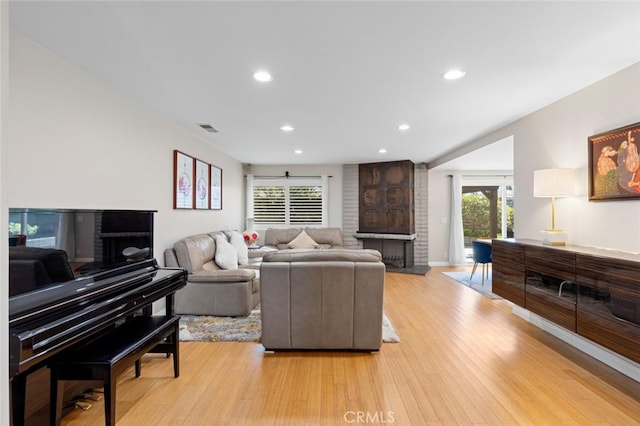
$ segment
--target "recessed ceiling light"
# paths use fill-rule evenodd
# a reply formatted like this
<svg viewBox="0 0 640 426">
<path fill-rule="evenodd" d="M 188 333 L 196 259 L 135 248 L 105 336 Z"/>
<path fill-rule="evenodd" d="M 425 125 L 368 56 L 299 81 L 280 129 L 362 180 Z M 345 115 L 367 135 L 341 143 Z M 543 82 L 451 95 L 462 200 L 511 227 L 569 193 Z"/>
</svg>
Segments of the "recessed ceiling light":
<svg viewBox="0 0 640 426">
<path fill-rule="evenodd" d="M 270 73 L 268 71 L 262 70 L 258 70 L 260 71 L 256 71 L 253 75 L 254 79 L 260 82 L 268 82 L 272 81 L 272 77 Z"/>
<path fill-rule="evenodd" d="M 280 129 L 285 132 L 290 132 L 294 130 L 294 127 L 288 124 L 281 126 Z"/>
<path fill-rule="evenodd" d="M 300 149 L 296 149 L 295 151 L 294 149 L 294 153 L 298 155 L 302 154 L 303 152 L 304 151 Z"/>
<path fill-rule="evenodd" d="M 410 126 L 407 124 L 401 124 L 398 126 L 398 130 L 402 131 L 406 131 L 410 129 Z"/>
<path fill-rule="evenodd" d="M 387 153 L 387 149 L 383 148 L 382 148 L 378 150 L 378 153 L 383 154 Z"/>
<path fill-rule="evenodd" d="M 453 69 L 443 74 L 443 78 L 447 80 L 454 80 L 459 79 L 465 76 L 466 72 L 463 71 L 458 69 Z"/>
</svg>

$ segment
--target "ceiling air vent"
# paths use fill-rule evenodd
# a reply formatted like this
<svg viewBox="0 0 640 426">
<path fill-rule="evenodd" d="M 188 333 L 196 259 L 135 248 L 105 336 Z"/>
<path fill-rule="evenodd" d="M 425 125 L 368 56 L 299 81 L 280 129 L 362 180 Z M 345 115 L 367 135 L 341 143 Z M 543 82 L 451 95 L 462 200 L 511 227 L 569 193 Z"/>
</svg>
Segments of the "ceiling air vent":
<svg viewBox="0 0 640 426">
<path fill-rule="evenodd" d="M 210 133 L 218 133 L 218 130 L 208 124 L 199 124 L 200 127 L 206 131 Z"/>
</svg>

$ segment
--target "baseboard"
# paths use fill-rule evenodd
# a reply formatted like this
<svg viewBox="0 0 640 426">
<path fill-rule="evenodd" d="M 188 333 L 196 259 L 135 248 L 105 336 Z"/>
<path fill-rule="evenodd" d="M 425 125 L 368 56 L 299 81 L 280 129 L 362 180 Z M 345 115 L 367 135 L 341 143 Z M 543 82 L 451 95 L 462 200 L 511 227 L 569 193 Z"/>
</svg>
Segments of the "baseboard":
<svg viewBox="0 0 640 426">
<path fill-rule="evenodd" d="M 432 261 L 428 262 L 428 265 L 432 267 L 445 266 L 451 266 L 449 262 L 445 261 Z"/>
<path fill-rule="evenodd" d="M 557 325 L 534 313 L 519 306 L 513 306 L 513 313 L 534 325 L 547 332 L 614 369 L 640 383 L 640 364 L 637 363 L 610 350 L 577 334 Z"/>
</svg>

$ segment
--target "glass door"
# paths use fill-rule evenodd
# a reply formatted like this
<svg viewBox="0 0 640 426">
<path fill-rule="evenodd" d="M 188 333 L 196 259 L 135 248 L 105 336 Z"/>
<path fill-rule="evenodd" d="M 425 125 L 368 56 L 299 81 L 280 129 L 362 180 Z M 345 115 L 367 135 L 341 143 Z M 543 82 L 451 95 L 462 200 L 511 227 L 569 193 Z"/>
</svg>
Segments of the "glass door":
<svg viewBox="0 0 640 426">
<path fill-rule="evenodd" d="M 478 239 L 505 238 L 513 237 L 513 222 L 514 218 L 513 191 L 512 185 L 468 185 L 462 187 L 462 213 L 465 250 L 469 259 L 471 255 L 471 241 Z"/>
</svg>

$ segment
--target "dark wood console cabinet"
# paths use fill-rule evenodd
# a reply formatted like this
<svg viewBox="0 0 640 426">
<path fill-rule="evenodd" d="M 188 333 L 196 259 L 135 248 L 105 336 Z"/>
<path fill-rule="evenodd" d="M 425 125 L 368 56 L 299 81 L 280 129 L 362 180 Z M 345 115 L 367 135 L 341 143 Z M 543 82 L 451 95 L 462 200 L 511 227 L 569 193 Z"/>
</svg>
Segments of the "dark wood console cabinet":
<svg viewBox="0 0 640 426">
<path fill-rule="evenodd" d="M 635 362 L 640 362 L 640 273 L 640 255 L 624 252 L 577 246 L 551 247 L 534 240 L 493 239 L 493 292 L 512 302 Z"/>
</svg>

